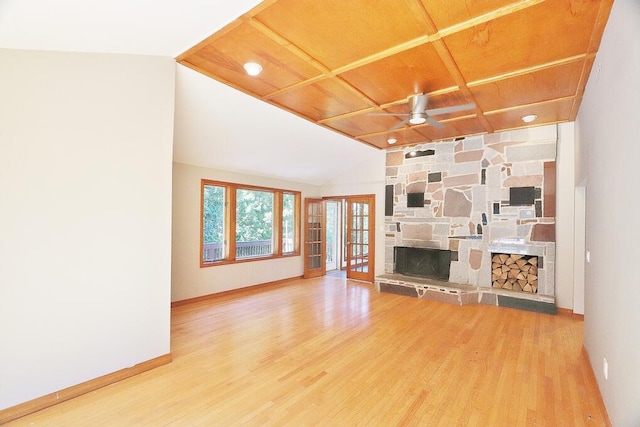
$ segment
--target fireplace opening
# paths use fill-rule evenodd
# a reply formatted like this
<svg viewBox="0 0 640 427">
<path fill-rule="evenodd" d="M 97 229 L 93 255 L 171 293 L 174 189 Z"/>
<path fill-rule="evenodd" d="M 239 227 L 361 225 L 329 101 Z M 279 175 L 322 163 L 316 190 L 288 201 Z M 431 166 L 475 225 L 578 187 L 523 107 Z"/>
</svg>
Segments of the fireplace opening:
<svg viewBox="0 0 640 427">
<path fill-rule="evenodd" d="M 451 251 L 447 250 L 426 248 L 416 248 L 412 247 L 396 246 L 394 249 L 394 272 L 408 276 L 428 278 L 449 281 L 451 259 Z"/>
</svg>

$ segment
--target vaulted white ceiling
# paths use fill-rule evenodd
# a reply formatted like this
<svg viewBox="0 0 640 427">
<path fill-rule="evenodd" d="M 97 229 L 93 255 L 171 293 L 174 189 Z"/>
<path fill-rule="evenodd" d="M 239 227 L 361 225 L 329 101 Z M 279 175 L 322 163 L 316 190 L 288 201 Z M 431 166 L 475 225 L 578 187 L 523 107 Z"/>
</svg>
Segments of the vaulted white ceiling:
<svg viewBox="0 0 640 427">
<path fill-rule="evenodd" d="M 177 66 L 174 160 L 185 163 L 315 184 L 319 184 L 359 163 L 380 155 L 379 151 L 321 127 L 219 83 L 182 66 Z M 255 0 L 182 0 L 178 1 L 116 0 L 85 1 L 81 0 L 0 0 L 0 48 L 61 51 L 176 56 L 243 14 L 260 2 Z"/>
<path fill-rule="evenodd" d="M 183 0 L 177 1 L 153 0 L 1 0 L 0 5 L 0 48 L 85 52 L 120 53 L 169 56 L 174 57 L 261 2 L 257 0 Z"/>
</svg>

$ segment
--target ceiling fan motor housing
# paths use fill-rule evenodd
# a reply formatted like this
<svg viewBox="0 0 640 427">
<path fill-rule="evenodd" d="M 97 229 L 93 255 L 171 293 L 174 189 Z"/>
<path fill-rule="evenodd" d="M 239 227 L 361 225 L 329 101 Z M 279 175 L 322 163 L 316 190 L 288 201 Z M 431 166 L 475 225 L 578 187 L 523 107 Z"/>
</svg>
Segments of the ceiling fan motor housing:
<svg viewBox="0 0 640 427">
<path fill-rule="evenodd" d="M 408 122 L 413 125 L 416 125 L 424 123 L 427 121 L 427 115 L 423 112 L 412 112 L 410 115 Z"/>
<path fill-rule="evenodd" d="M 428 95 L 424 94 L 415 94 L 410 97 L 411 111 L 412 114 L 419 113 L 424 113 L 426 109 L 428 101 Z"/>
</svg>

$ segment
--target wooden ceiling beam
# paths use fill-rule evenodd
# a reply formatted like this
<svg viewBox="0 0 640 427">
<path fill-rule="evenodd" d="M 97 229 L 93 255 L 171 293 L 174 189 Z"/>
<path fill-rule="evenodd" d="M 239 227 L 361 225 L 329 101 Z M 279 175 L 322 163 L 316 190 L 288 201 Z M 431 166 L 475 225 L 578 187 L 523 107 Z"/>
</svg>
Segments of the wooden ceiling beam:
<svg viewBox="0 0 640 427">
<path fill-rule="evenodd" d="M 261 22 L 254 18 L 247 21 L 248 24 L 278 44 L 297 56 L 315 67 L 324 74 L 329 74 L 331 70 L 315 58 L 310 55 L 302 49 L 294 44 L 292 41 L 288 40 Z"/>
<path fill-rule="evenodd" d="M 438 34 L 442 38 L 494 20 L 514 13 L 538 4 L 543 2 L 546 0 L 521 0 L 498 9 L 496 9 L 484 14 L 440 30 Z"/>
<path fill-rule="evenodd" d="M 460 90 L 467 98 L 472 100 L 476 105 L 476 110 L 480 121 L 486 132 L 493 132 L 493 128 L 483 115 L 478 103 L 468 86 L 467 83 L 457 65 L 445 43 L 441 39 L 437 42 L 433 44 L 437 52 L 443 62 L 453 77 Z"/>
<path fill-rule="evenodd" d="M 533 107 L 538 107 L 560 102 L 561 101 L 575 100 L 576 96 L 567 96 L 569 97 L 557 98 L 553 99 L 534 103 L 520 105 L 499 109 L 487 111 L 484 112 L 484 115 L 489 116 L 502 113 L 519 110 L 520 109 L 529 109 Z"/>
<path fill-rule="evenodd" d="M 529 67 L 498 75 L 492 76 L 488 78 L 473 81 L 466 84 L 470 88 L 490 83 L 493 83 L 510 78 L 532 73 L 546 69 L 568 64 L 573 62 L 582 61 L 589 57 L 591 55 L 581 54 L 550 62 Z"/>
</svg>

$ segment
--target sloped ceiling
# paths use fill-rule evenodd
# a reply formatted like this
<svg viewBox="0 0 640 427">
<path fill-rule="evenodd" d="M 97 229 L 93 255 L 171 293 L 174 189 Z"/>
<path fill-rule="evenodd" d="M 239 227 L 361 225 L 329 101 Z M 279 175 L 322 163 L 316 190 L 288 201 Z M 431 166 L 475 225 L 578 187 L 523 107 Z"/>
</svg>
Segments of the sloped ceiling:
<svg viewBox="0 0 640 427">
<path fill-rule="evenodd" d="M 228 85 L 326 128 L 371 146 L 386 149 L 389 136 L 396 137 L 400 146 L 530 126 L 521 120 L 522 116 L 533 114 L 538 118 L 530 125 L 538 125 L 571 121 L 575 118 L 613 0 L 493 0 L 471 1 L 429 0 L 379 1 L 363 0 L 274 0 L 264 2 L 178 57 L 180 63 Z M 428 109 L 474 103 L 475 109 L 437 116 L 444 126 L 439 128 L 427 124 L 394 128 L 404 117 L 371 115 L 375 113 L 405 114 L 409 112 L 408 96 L 423 93 L 430 95 Z M 257 77 L 247 76 L 242 65 L 249 60 L 261 64 L 264 71 Z"/>
</svg>

